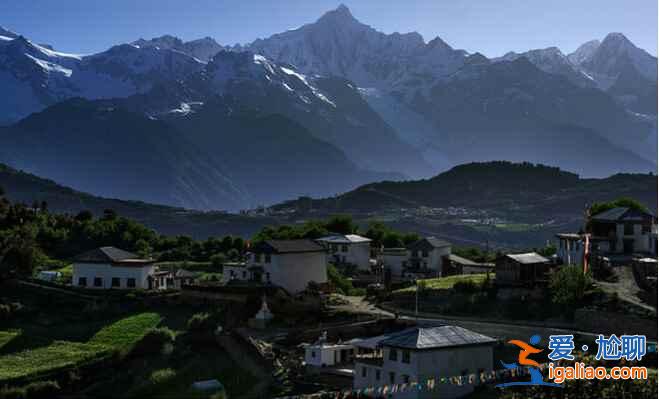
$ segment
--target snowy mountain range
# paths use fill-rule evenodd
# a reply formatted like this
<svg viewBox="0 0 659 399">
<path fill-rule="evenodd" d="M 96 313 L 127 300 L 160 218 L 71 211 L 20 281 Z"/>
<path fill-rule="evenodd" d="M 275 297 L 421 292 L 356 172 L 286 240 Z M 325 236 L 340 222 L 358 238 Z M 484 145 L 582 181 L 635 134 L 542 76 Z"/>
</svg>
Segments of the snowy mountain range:
<svg viewBox="0 0 659 399">
<path fill-rule="evenodd" d="M 506 54 L 494 59 L 453 48 L 438 37 L 427 42 L 417 32 L 385 34 L 357 20 L 344 5 L 306 25 L 243 45 L 225 46 L 209 37 L 187 42 L 170 35 L 118 45 L 92 55 L 66 54 L 0 27 L 0 88 L 11 94 L 0 99 L 0 143 L 0 161 L 92 193 L 205 209 L 235 209 L 279 201 L 299 195 L 331 195 L 377 179 L 425 178 L 463 162 L 490 160 L 522 160 L 559 166 L 593 177 L 624 171 L 656 170 L 657 114 L 657 58 L 638 48 L 619 32 L 586 43 L 567 56 L 555 47 Z M 108 147 L 120 153 L 120 141 L 108 141 L 101 131 L 109 117 L 125 139 L 142 133 L 126 124 L 130 119 L 151 133 L 135 143 L 129 164 L 152 172 L 136 180 L 136 186 L 121 184 L 131 173 L 104 185 L 110 171 L 126 159 L 105 156 Z M 82 163 L 97 159 L 104 164 L 82 170 L 73 163 L 57 166 L 57 150 L 32 151 L 43 142 Z M 148 152 L 162 129 L 163 143 L 179 147 L 174 153 L 159 145 L 157 162 Z M 141 181 L 158 181 L 162 187 L 139 188 Z M 81 159 L 73 149 L 86 153 Z M 156 178 L 159 168 L 166 177 Z"/>
</svg>

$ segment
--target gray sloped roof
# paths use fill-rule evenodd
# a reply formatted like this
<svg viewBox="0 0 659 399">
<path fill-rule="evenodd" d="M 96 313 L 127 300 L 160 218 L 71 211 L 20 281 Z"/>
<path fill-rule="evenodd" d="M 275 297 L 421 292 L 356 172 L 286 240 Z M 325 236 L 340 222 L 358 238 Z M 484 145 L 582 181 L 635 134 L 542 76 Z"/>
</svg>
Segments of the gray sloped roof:
<svg viewBox="0 0 659 399">
<path fill-rule="evenodd" d="M 76 256 L 73 259 L 74 262 L 87 263 L 147 263 L 153 261 L 150 259 L 143 259 L 133 253 L 111 246 L 105 246 L 107 247 L 102 247 L 91 250 Z"/>
<path fill-rule="evenodd" d="M 506 256 L 512 259 L 521 264 L 527 264 L 546 263 L 550 262 L 550 260 L 534 252 L 529 253 L 515 254 L 507 254 Z"/>
<path fill-rule="evenodd" d="M 451 246 L 449 242 L 439 239 L 435 237 L 425 237 L 409 245 L 408 249 L 412 250 L 425 249 L 431 250 L 431 249 L 444 247 Z"/>
<path fill-rule="evenodd" d="M 345 244 L 367 242 L 371 242 L 372 240 L 366 237 L 354 234 L 349 234 L 345 235 L 332 235 L 320 238 L 317 241 L 327 242 L 328 243 Z"/>
<path fill-rule="evenodd" d="M 626 221 L 642 221 L 654 217 L 651 213 L 644 212 L 634 209 L 627 207 L 616 207 L 611 209 L 597 214 L 592 216 L 592 220 L 605 222 Z"/>
<path fill-rule="evenodd" d="M 196 272 L 183 269 L 180 269 L 176 271 L 175 276 L 179 278 L 195 278 L 201 274 L 200 272 Z"/>
<path fill-rule="evenodd" d="M 463 265 L 474 266 L 483 266 L 483 264 L 464 258 L 454 254 L 450 254 L 449 256 L 449 260 L 456 263 Z"/>
<path fill-rule="evenodd" d="M 325 248 L 321 245 L 311 240 L 305 239 L 299 239 L 297 240 L 268 240 L 256 245 L 252 250 L 253 252 L 260 253 L 276 253 L 280 254 L 285 253 L 322 252 L 326 252 Z"/>
<path fill-rule="evenodd" d="M 473 345 L 488 344 L 496 342 L 495 339 L 475 332 L 458 326 L 448 325 L 424 328 L 420 327 L 413 327 L 391 335 L 380 342 L 381 346 L 388 346 L 407 349 L 438 349 L 442 348 Z"/>
</svg>

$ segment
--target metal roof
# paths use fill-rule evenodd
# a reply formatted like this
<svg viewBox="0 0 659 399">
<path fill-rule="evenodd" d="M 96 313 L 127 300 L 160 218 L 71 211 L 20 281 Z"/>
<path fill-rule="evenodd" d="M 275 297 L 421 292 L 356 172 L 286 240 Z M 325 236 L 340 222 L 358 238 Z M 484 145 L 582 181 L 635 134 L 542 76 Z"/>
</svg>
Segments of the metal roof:
<svg viewBox="0 0 659 399">
<path fill-rule="evenodd" d="M 252 248 L 252 252 L 259 253 L 276 253 L 280 254 L 285 253 L 323 252 L 325 252 L 325 248 L 314 241 L 306 239 L 301 239 L 297 240 L 267 240 L 256 245 Z"/>
<path fill-rule="evenodd" d="M 142 259 L 136 254 L 110 246 L 98 248 L 88 251 L 73 258 L 73 262 L 88 263 L 149 263 L 153 261 L 150 259 Z"/>
<path fill-rule="evenodd" d="M 387 338 L 381 341 L 379 345 L 410 349 L 433 349 L 495 343 L 495 339 L 461 327 L 452 325 L 443 325 L 445 326 L 429 327 L 425 328 L 421 327 L 413 327 L 391 335 Z"/>
<path fill-rule="evenodd" d="M 449 260 L 456 263 L 463 265 L 474 266 L 482 266 L 482 264 L 465 258 L 459 256 L 454 254 L 450 254 L 449 256 Z"/>
<path fill-rule="evenodd" d="M 420 249 L 424 249 L 424 248 L 428 249 L 446 247 L 452 245 L 448 242 L 434 237 L 425 237 L 407 246 L 407 248 L 411 250 Z"/>
<path fill-rule="evenodd" d="M 367 242 L 371 242 L 372 240 L 366 237 L 354 234 L 349 234 L 347 235 L 334 235 L 323 237 L 316 241 L 320 241 L 329 243 L 344 244 L 356 243 Z"/>
<path fill-rule="evenodd" d="M 609 222 L 622 221 L 642 221 L 648 218 L 652 218 L 655 216 L 653 214 L 626 207 L 617 207 L 597 214 L 592 216 L 592 220 L 599 221 Z"/>
<path fill-rule="evenodd" d="M 534 252 L 529 253 L 515 254 L 508 254 L 505 256 L 512 259 L 521 264 L 527 264 L 546 263 L 550 262 L 550 260 Z"/>
</svg>

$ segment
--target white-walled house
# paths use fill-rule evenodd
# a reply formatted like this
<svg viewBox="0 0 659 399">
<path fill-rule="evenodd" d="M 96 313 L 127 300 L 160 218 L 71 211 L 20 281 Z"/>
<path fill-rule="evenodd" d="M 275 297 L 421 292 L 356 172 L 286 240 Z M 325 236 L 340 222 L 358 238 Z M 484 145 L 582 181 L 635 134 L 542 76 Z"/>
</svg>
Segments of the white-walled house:
<svg viewBox="0 0 659 399">
<path fill-rule="evenodd" d="M 222 282 L 226 284 L 231 282 L 240 281 L 249 281 L 251 278 L 250 272 L 248 268 L 247 263 L 243 262 L 232 262 L 223 264 L 222 275 Z"/>
<path fill-rule="evenodd" d="M 357 389 L 397 384 L 407 384 L 414 383 L 425 384 L 431 379 L 438 381 L 442 378 L 473 374 L 493 370 L 493 346 L 497 340 L 457 326 L 445 325 L 436 327 L 415 327 L 384 336 L 377 345 L 377 349 L 372 356 L 356 356 L 355 363 L 353 386 Z M 468 394 L 473 391 L 473 386 L 466 384 L 461 386 L 437 383 L 434 390 L 408 390 L 391 394 L 396 398 L 457 398 Z"/>
<path fill-rule="evenodd" d="M 301 239 L 299 240 L 266 240 L 255 245 L 251 248 L 247 265 L 250 280 L 263 283 L 268 283 L 282 287 L 290 293 L 294 294 L 305 290 L 311 282 L 322 284 L 327 283 L 327 258 L 326 249 L 321 245 L 311 240 Z"/>
<path fill-rule="evenodd" d="M 384 248 L 381 253 L 381 257 L 382 263 L 387 270 L 388 268 L 393 278 L 400 278 L 403 274 L 404 269 L 407 267 L 407 263 L 409 259 L 409 254 L 406 248 Z"/>
<path fill-rule="evenodd" d="M 73 257 L 73 277 L 72 282 L 74 286 L 98 289 L 149 289 L 153 288 L 152 278 L 156 270 L 152 259 L 143 259 L 135 254 L 113 247 L 101 247 Z"/>
<path fill-rule="evenodd" d="M 420 272 L 424 272 L 430 276 L 427 277 L 439 277 L 443 275 L 443 269 L 445 261 L 451 253 L 451 244 L 446 241 L 432 237 L 426 237 L 408 245 L 407 249 L 409 254 L 409 259 L 407 263 L 407 271 L 417 274 Z"/>
<path fill-rule="evenodd" d="M 355 352 L 355 347 L 350 342 L 344 343 L 328 343 L 326 331 L 314 344 L 305 345 L 305 365 L 313 367 L 328 367 L 351 362 L 353 360 Z"/>
<path fill-rule="evenodd" d="M 329 261 L 338 264 L 346 264 L 355 265 L 360 270 L 367 271 L 371 271 L 370 256 L 370 245 L 372 240 L 368 238 L 353 234 L 346 235 L 333 235 L 321 238 L 316 241 L 325 247 L 329 252 Z"/>
<path fill-rule="evenodd" d="M 617 207 L 592 216 L 590 220 L 591 250 L 593 254 L 610 255 L 626 255 L 630 256 L 637 253 L 657 255 L 657 218 L 653 214 L 626 207 Z"/>
</svg>

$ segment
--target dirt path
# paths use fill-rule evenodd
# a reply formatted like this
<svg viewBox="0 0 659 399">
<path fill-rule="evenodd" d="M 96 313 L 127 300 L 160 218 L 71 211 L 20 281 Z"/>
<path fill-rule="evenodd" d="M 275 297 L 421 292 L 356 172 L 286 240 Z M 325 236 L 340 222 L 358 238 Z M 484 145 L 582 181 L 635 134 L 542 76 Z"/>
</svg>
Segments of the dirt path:
<svg viewBox="0 0 659 399">
<path fill-rule="evenodd" d="M 348 313 L 369 315 L 384 318 L 390 318 L 394 317 L 394 314 L 386 310 L 379 308 L 373 304 L 365 300 L 365 298 L 360 296 L 352 296 L 336 295 L 340 301 L 345 303 L 331 306 L 332 309 L 339 311 L 343 311 Z"/>
<path fill-rule="evenodd" d="M 638 294 L 641 290 L 638 286 L 634 277 L 631 267 L 627 266 L 613 267 L 614 274 L 617 276 L 617 281 L 613 283 L 601 281 L 596 281 L 596 285 L 602 288 L 606 293 L 617 293 L 619 299 L 655 313 L 657 309 L 645 303 L 639 298 Z"/>
</svg>

